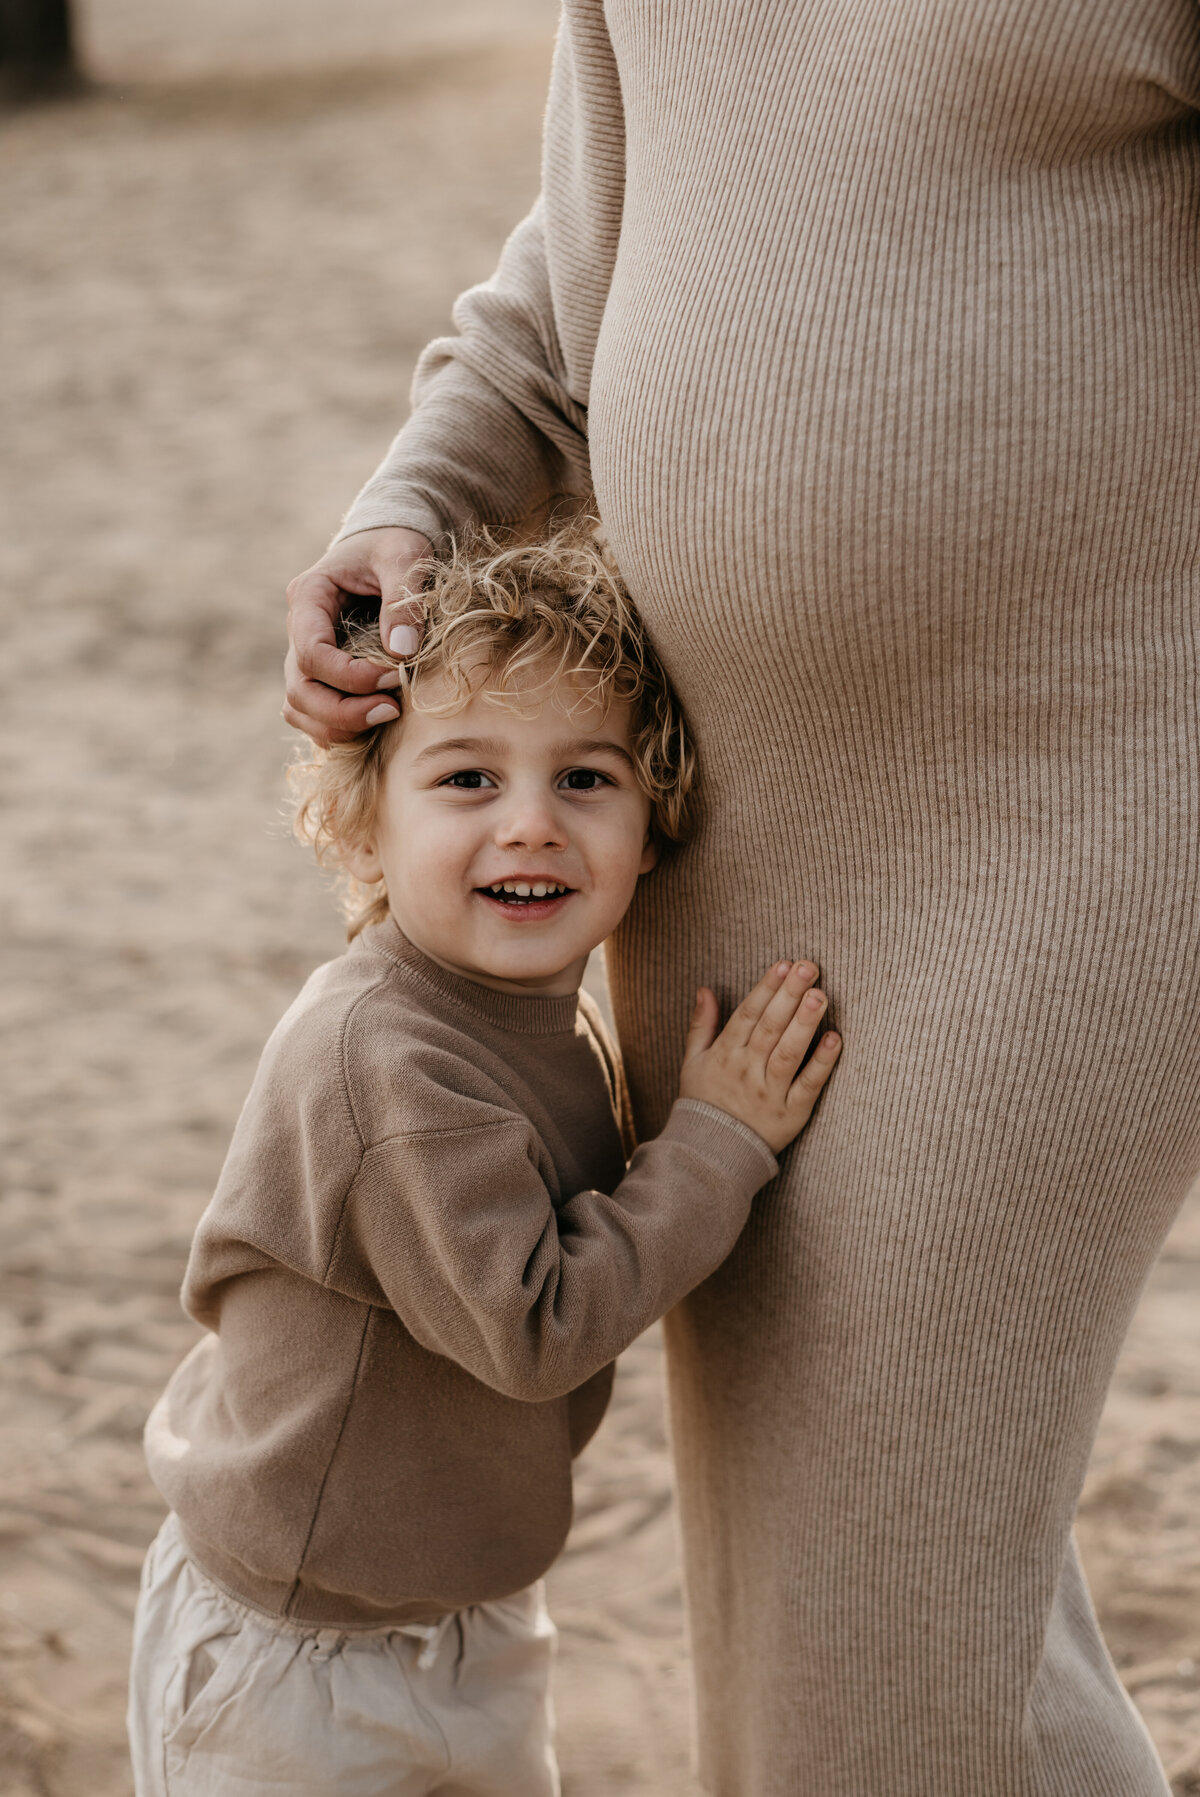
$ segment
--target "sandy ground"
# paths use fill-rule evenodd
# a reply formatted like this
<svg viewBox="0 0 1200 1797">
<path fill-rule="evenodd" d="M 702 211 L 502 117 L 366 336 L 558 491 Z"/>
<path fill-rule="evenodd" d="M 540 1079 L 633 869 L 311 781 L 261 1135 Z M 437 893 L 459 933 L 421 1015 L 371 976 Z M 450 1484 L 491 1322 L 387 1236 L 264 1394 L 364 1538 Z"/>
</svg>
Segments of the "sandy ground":
<svg viewBox="0 0 1200 1797">
<path fill-rule="evenodd" d="M 88 53 L 105 83 L 91 100 L 0 120 L 0 301 L 3 656 L 3 1140 L 0 1270 L 0 1797 L 126 1797 L 121 1689 L 137 1569 L 161 1508 L 143 1470 L 138 1437 L 148 1406 L 194 1335 L 175 1300 L 183 1259 L 263 1038 L 307 971 L 340 946 L 327 890 L 279 825 L 281 585 L 314 555 L 400 416 L 412 359 L 459 287 L 488 271 L 505 231 L 532 199 L 552 3 L 449 0 L 436 10 L 390 0 L 265 5 L 264 0 L 95 0 L 85 18 Z M 578 1525 L 551 1586 L 563 1644 L 558 1692 L 568 1797 L 687 1793 L 687 1679 L 655 1336 L 625 1356 L 614 1411 L 580 1467 Z M 1080 1524 L 1086 1559 L 1114 1653 L 1182 1792 L 1200 1790 L 1200 1196 L 1187 1206 L 1137 1318 L 1105 1420 Z"/>
</svg>

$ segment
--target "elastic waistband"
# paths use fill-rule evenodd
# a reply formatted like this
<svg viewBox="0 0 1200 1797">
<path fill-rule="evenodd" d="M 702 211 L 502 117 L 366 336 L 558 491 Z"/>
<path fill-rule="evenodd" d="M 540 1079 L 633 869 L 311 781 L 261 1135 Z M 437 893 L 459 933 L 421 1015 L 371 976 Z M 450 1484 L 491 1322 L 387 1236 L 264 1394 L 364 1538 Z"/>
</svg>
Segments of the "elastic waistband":
<svg viewBox="0 0 1200 1797">
<path fill-rule="evenodd" d="M 425 1643 L 422 1661 L 431 1649 L 435 1655 L 449 1625 L 472 1609 L 488 1609 L 491 1603 L 508 1604 L 528 1599 L 536 1603 L 541 1602 L 542 1581 L 522 1591 L 455 1610 L 440 1610 L 435 1606 L 414 1606 L 417 1615 L 379 1622 L 320 1621 L 290 1616 L 256 1603 L 214 1571 L 202 1552 L 198 1552 L 175 1512 L 168 1515 L 158 1538 L 162 1545 L 173 1547 L 189 1564 L 197 1578 L 235 1613 L 273 1631 L 297 1639 L 331 1645 L 340 1640 L 384 1640 L 399 1633 Z"/>
</svg>

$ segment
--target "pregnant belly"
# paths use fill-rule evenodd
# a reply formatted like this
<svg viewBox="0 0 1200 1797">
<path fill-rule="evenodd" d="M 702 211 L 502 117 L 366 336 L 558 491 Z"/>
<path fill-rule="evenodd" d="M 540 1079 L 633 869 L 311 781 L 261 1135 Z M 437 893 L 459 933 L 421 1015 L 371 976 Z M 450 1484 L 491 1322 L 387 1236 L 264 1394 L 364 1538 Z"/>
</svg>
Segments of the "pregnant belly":
<svg viewBox="0 0 1200 1797">
<path fill-rule="evenodd" d="M 909 762 L 934 765 L 932 798 L 943 815 L 991 808 L 1016 759 L 1006 816 L 1053 819 L 1056 803 L 1078 803 L 1101 738 L 1119 749 L 1105 803 L 1132 810 L 1145 803 L 1141 769 L 1168 737 L 1194 763 L 1200 536 L 1193 430 L 1199 400 L 1200 286 L 1157 208 L 1142 219 L 1137 256 L 1114 253 L 1115 220 L 1080 210 L 1058 248 L 1045 244 L 1014 266 L 1020 211 L 1004 210 L 991 259 L 981 263 L 976 231 L 919 240 L 867 234 L 852 246 L 814 242 L 814 227 L 798 218 L 787 254 L 759 239 L 746 213 L 675 259 L 669 232 L 649 233 L 655 255 L 624 247 L 598 349 L 590 420 L 598 503 L 619 561 L 702 739 L 710 809 L 729 807 L 729 829 L 763 804 L 762 778 L 793 797 L 830 752 L 851 757 L 864 815 Z M 1065 796 L 1056 771 L 1075 768 L 1077 783 Z M 1080 287 L 1098 298 L 1085 315 L 1075 305 Z"/>
<path fill-rule="evenodd" d="M 842 147 L 831 201 L 790 167 L 772 177 L 749 167 L 719 212 L 711 204 L 701 145 L 673 176 L 639 184 L 635 154 L 621 248 L 597 349 L 590 408 L 592 463 L 601 512 L 624 571 L 687 699 L 710 692 L 715 670 L 820 700 L 832 680 L 843 706 L 877 702 L 881 686 L 948 686 L 987 670 L 1001 707 L 1025 679 L 1057 690 L 1095 652 L 1111 664 L 1143 651 L 1147 610 L 1170 632 L 1180 585 L 1195 590 L 1200 550 L 1193 425 L 1200 400 L 1200 164 L 1194 133 L 1141 144 L 1137 162 L 1099 158 L 1051 168 L 1021 162 L 938 172 L 885 168 L 869 141 Z"/>
<path fill-rule="evenodd" d="M 947 960 L 964 955 L 986 982 L 1006 960 L 1055 992 L 1066 917 L 1087 917 L 1082 980 L 1101 982 L 1114 941 L 1139 954 L 1169 933 L 1184 966 L 1200 945 L 1188 884 L 1200 871 L 1196 818 L 1200 795 L 1200 517 L 1191 438 L 1199 399 L 1200 279 L 1195 148 L 1178 140 L 1115 184 L 1088 167 L 995 170 L 985 185 L 920 189 L 912 209 L 756 205 L 749 191 L 701 228 L 669 182 L 633 196 L 597 353 L 589 423 L 598 502 L 616 554 L 694 723 L 704 775 L 701 842 L 648 884 L 614 954 L 622 1014 L 640 1014 L 648 962 L 668 968 L 680 1018 L 696 979 L 715 977 L 729 1000 L 779 952 L 813 952 L 828 966 L 847 1033 L 900 949 L 928 984 Z M 646 1091 L 675 1039 L 646 1024 L 633 1072 Z"/>
</svg>

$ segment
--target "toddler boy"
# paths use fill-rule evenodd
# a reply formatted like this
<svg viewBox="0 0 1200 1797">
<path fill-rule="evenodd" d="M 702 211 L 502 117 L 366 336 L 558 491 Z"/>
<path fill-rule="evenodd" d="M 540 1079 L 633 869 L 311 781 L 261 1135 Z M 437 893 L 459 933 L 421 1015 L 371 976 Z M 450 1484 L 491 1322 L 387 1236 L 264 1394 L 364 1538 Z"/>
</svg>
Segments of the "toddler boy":
<svg viewBox="0 0 1200 1797">
<path fill-rule="evenodd" d="M 138 1797 L 244 1797 L 307 1792 L 357 1797 L 546 1797 L 557 1790 L 548 1690 L 552 1634 L 538 1582 L 562 1545 L 571 1519 L 571 1461 L 596 1429 L 608 1401 L 614 1357 L 726 1257 L 779 1153 L 805 1124 L 839 1050 L 827 1031 L 800 1072 L 825 1007 L 811 963 L 777 963 L 718 1034 L 716 997 L 700 992 L 669 1124 L 626 1163 L 627 1109 L 618 1059 L 592 1002 L 578 989 L 588 955 L 619 923 L 639 882 L 685 833 L 693 759 L 680 709 L 620 586 L 590 542 L 577 533 L 525 548 L 457 555 L 432 569 L 423 646 L 401 673 L 402 718 L 368 738 L 318 753 L 303 774 L 301 829 L 351 880 L 351 949 L 313 975 L 270 1039 L 214 1197 L 198 1227 L 183 1289 L 186 1309 L 208 1332 L 174 1375 L 147 1426 L 148 1464 L 172 1511 L 147 1559 L 135 1631 L 129 1724 Z"/>
</svg>

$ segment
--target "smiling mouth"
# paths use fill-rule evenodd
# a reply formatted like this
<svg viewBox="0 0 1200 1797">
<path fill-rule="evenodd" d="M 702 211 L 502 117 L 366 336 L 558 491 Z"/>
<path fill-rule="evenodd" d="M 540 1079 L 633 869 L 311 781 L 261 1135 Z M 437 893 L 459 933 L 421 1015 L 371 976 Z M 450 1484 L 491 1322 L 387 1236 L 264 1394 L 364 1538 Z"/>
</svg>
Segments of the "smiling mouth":
<svg viewBox="0 0 1200 1797">
<path fill-rule="evenodd" d="M 536 907 L 546 907 L 571 895 L 574 890 L 560 882 L 538 880 L 534 881 L 512 880 L 476 888 L 483 896 L 506 907 L 517 909 L 530 909 Z"/>
</svg>

